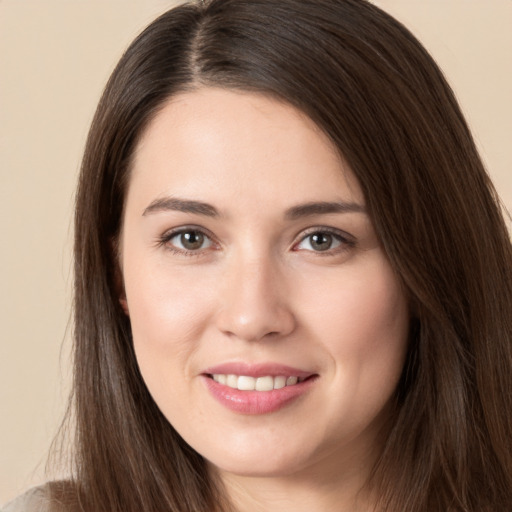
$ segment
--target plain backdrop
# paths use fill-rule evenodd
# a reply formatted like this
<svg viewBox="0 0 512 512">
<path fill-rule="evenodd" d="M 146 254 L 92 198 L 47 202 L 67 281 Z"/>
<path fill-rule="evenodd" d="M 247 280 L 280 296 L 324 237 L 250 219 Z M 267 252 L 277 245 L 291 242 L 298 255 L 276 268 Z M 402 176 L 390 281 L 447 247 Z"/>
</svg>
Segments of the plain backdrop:
<svg viewBox="0 0 512 512">
<path fill-rule="evenodd" d="M 46 480 L 44 469 L 47 452 L 63 414 L 70 381 L 70 344 L 71 262 L 73 193 L 86 134 L 98 99 L 105 82 L 122 52 L 137 33 L 157 15 L 178 2 L 153 0 L 0 0 L 0 218 L 1 240 L 0 263 L 0 503 L 7 501 L 26 488 Z M 377 4 L 398 18 L 417 35 L 438 61 L 452 85 L 472 128 L 483 157 L 507 208 L 512 210 L 512 70 L 512 0 L 374 0 Z"/>
</svg>

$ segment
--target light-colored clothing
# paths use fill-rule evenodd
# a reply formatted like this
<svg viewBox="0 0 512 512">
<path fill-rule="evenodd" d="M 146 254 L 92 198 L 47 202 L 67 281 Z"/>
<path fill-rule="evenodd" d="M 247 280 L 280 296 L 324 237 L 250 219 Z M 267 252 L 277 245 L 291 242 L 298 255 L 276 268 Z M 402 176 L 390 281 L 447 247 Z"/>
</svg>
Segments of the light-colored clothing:
<svg viewBox="0 0 512 512">
<path fill-rule="evenodd" d="M 40 486 L 32 489 L 19 496 L 1 508 L 0 512 L 51 512 L 49 501 L 47 495 L 47 486 Z"/>
</svg>

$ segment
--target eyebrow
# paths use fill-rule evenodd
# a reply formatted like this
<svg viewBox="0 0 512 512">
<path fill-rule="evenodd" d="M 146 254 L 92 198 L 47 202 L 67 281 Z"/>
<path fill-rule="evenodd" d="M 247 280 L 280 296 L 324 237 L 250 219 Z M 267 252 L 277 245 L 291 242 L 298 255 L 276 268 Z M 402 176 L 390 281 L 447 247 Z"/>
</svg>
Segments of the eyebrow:
<svg viewBox="0 0 512 512">
<path fill-rule="evenodd" d="M 311 202 L 289 208 L 285 213 L 285 218 L 289 220 L 295 220 L 304 217 L 326 214 L 341 213 L 366 213 L 366 209 L 363 205 L 356 203 L 339 201 L 335 202 Z"/>
<path fill-rule="evenodd" d="M 165 197 L 154 200 L 143 212 L 143 216 L 154 213 L 166 211 L 177 211 L 196 214 L 211 217 L 218 217 L 219 213 L 215 207 L 207 203 L 191 200 L 181 199 L 173 197 Z"/>
<path fill-rule="evenodd" d="M 286 210 L 284 217 L 288 220 L 296 220 L 300 218 L 323 214 L 356 213 L 367 213 L 365 208 L 362 204 L 341 201 L 325 202 L 311 202 L 295 206 Z M 155 213 L 169 211 L 176 211 L 195 214 L 210 217 L 219 217 L 220 215 L 217 209 L 213 206 L 204 202 L 173 197 L 164 197 L 153 200 L 150 204 L 144 211 L 142 215 L 144 216 Z"/>
</svg>

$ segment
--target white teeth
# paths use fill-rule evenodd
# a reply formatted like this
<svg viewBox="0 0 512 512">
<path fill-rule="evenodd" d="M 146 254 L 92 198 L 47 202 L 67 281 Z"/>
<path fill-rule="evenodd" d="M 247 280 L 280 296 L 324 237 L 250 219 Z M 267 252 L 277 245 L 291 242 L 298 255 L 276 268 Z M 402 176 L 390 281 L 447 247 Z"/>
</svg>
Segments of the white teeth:
<svg viewBox="0 0 512 512">
<path fill-rule="evenodd" d="M 238 390 L 251 391 L 255 390 L 260 391 L 270 391 L 276 389 L 281 389 L 285 387 L 294 385 L 303 380 L 295 376 L 278 376 L 274 377 L 270 376 L 265 376 L 256 378 L 249 376 L 239 376 L 232 374 L 227 375 L 223 374 L 213 374 L 212 376 L 213 380 L 219 383 Z"/>
<path fill-rule="evenodd" d="M 238 378 L 237 389 L 250 391 L 255 389 L 256 381 L 256 379 L 252 377 L 248 376 L 239 376 Z"/>
<path fill-rule="evenodd" d="M 226 376 L 226 385 L 232 388 L 237 389 L 238 381 L 238 376 L 231 374 Z"/>
<path fill-rule="evenodd" d="M 280 389 L 286 386 L 286 377 L 282 376 L 279 376 L 274 378 L 274 389 Z"/>
<path fill-rule="evenodd" d="M 227 380 L 227 376 L 223 374 L 215 374 L 212 376 L 215 381 L 225 385 Z"/>
<path fill-rule="evenodd" d="M 274 378 L 270 376 L 264 376 L 266 377 L 261 377 L 257 378 L 255 388 L 258 391 L 270 391 L 274 389 Z"/>
</svg>

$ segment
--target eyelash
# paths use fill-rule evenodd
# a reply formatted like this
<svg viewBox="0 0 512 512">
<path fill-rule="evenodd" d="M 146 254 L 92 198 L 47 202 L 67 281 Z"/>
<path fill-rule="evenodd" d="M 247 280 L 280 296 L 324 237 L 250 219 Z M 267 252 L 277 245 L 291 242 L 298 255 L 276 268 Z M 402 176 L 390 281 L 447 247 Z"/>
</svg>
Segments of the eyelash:
<svg viewBox="0 0 512 512">
<path fill-rule="evenodd" d="M 194 257 L 201 256 L 205 249 L 193 250 L 181 249 L 172 245 L 170 242 L 175 237 L 188 233 L 200 234 L 210 241 L 211 245 L 217 245 L 212 235 L 202 228 L 194 226 L 186 226 L 164 233 L 158 240 L 158 246 L 163 247 L 173 253 L 181 256 Z"/>
<path fill-rule="evenodd" d="M 342 231 L 326 227 L 318 227 L 310 228 L 303 233 L 299 241 L 293 244 L 292 250 L 297 251 L 303 250 L 314 253 L 319 256 L 332 256 L 346 251 L 356 246 L 356 240 L 350 235 Z M 191 226 L 187 226 L 164 233 L 158 240 L 158 246 L 163 247 L 175 254 L 188 257 L 195 257 L 200 256 L 209 248 L 194 250 L 180 249 L 169 242 L 174 238 L 187 233 L 193 233 L 201 235 L 208 239 L 212 246 L 218 245 L 213 236 L 202 228 Z M 333 249 L 329 248 L 324 251 L 316 251 L 296 248 L 314 234 L 322 234 L 332 236 L 340 245 Z"/>
<path fill-rule="evenodd" d="M 320 234 L 332 236 L 335 240 L 339 242 L 339 246 L 333 249 L 330 248 L 324 251 L 317 251 L 307 250 L 307 252 L 312 252 L 317 256 L 325 257 L 330 256 L 337 255 L 355 247 L 356 245 L 356 240 L 346 232 L 326 227 L 314 227 L 306 230 L 298 242 L 293 245 L 293 250 L 299 251 L 304 249 L 294 249 L 314 234 Z"/>
</svg>

